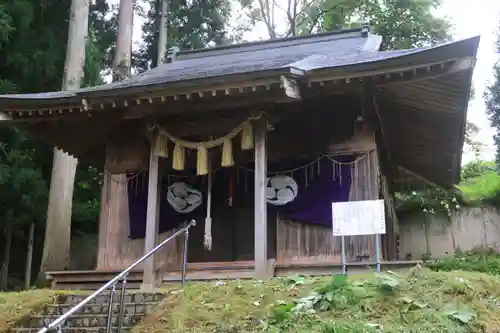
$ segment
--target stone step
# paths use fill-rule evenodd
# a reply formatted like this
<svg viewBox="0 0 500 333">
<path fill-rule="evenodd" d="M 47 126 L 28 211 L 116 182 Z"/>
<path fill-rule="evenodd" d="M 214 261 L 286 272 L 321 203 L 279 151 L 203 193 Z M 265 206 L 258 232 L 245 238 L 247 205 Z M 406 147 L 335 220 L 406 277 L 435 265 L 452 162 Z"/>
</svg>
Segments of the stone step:
<svg viewBox="0 0 500 333">
<path fill-rule="evenodd" d="M 156 303 L 160 301 L 165 297 L 165 293 L 126 293 L 124 301 L 126 303 L 140 303 L 138 304 L 155 302 Z M 58 298 L 58 303 L 68 305 L 75 305 L 84 300 L 89 295 L 60 295 Z M 97 296 L 86 304 L 109 304 L 110 294 L 111 293 L 107 292 Z M 119 303 L 120 299 L 120 293 L 121 292 L 117 291 L 114 296 L 114 301 Z"/>
<path fill-rule="evenodd" d="M 106 333 L 106 327 L 65 327 L 62 329 L 62 333 Z M 11 329 L 10 333 L 36 333 L 42 328 L 15 328 Z M 122 326 L 122 332 L 126 332 L 130 331 L 133 327 Z M 119 333 L 117 327 L 112 327 L 111 333 Z M 51 331 L 52 333 L 57 331 Z"/>
<path fill-rule="evenodd" d="M 103 314 L 96 315 L 92 314 L 87 314 L 83 315 L 74 315 L 65 320 L 62 326 L 63 328 L 76 327 L 106 327 L 108 319 L 108 316 Z M 19 327 L 30 328 L 41 328 L 47 326 L 60 316 L 55 316 L 33 315 L 23 322 L 20 323 Z M 123 316 L 122 326 L 132 326 L 140 320 L 144 316 L 141 314 L 128 314 Z M 112 326 L 118 326 L 118 314 L 111 317 Z"/>
<path fill-rule="evenodd" d="M 153 308 L 158 304 L 154 302 L 146 302 L 142 303 L 124 303 L 124 314 L 145 314 L 151 312 Z M 50 305 L 46 305 L 37 313 L 40 314 L 58 316 L 63 314 L 67 312 L 75 306 L 72 304 L 52 304 Z M 107 314 L 109 306 L 108 304 L 87 304 L 75 314 Z M 120 306 L 119 302 L 114 302 L 112 311 L 116 314 L 119 313 Z"/>
</svg>

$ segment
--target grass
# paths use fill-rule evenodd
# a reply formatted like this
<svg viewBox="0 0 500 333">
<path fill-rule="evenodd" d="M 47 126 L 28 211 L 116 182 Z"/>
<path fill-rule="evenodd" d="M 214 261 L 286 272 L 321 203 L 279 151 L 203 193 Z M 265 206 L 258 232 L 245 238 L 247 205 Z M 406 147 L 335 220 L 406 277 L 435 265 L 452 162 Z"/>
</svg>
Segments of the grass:
<svg viewBox="0 0 500 333">
<path fill-rule="evenodd" d="M 456 270 L 464 271 L 485 273 L 489 275 L 496 275 L 500 276 L 500 254 L 490 249 L 479 249 L 481 248 L 463 253 L 458 252 L 451 256 L 438 260 L 426 262 L 425 266 L 435 271 L 458 271 Z"/>
<path fill-rule="evenodd" d="M 249 281 L 229 281 L 225 283 L 208 282 L 202 283 L 189 283 L 183 292 L 172 292 L 158 305 L 156 310 L 133 329 L 131 333 L 188 332 L 197 333 L 276 332 L 363 333 L 374 332 L 391 333 L 400 332 L 439 333 L 500 332 L 500 278 L 486 274 L 466 272 L 435 272 L 425 268 L 418 268 L 402 273 L 393 273 L 352 278 L 347 281 L 344 277 L 276 279 L 267 282 Z"/>
<path fill-rule="evenodd" d="M 0 292 L 0 332 L 6 332 L 16 324 L 19 320 L 48 303 L 52 303 L 55 299 L 58 293 L 55 291 L 47 289 L 41 289 L 37 290 L 32 290 L 20 292 Z"/>
</svg>

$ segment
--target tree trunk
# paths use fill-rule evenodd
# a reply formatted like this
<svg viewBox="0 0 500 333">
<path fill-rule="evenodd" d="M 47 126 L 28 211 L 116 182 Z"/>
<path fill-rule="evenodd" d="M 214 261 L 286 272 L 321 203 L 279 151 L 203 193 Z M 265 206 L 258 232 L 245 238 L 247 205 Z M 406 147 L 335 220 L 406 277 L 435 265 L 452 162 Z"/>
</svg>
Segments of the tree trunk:
<svg viewBox="0 0 500 333">
<path fill-rule="evenodd" d="M 130 76 L 131 66 L 131 56 L 132 46 L 133 28 L 134 0 L 120 0 L 118 18 L 118 24 L 115 54 L 113 61 L 113 82 L 123 80 Z M 127 179 L 126 174 L 114 174 L 112 180 L 110 175 L 107 174 L 105 169 L 103 188 L 101 195 L 101 207 L 99 225 L 99 248 L 101 249 L 105 246 L 106 234 L 102 234 L 108 232 L 108 219 L 109 207 L 112 207 L 117 200 L 121 200 L 121 198 L 114 189 L 118 187 L 112 185 L 113 182 L 122 183 L 126 183 Z M 100 269 L 106 267 L 107 253 L 99 251 L 97 267 Z M 119 204 L 128 207 L 128 201 Z"/>
<path fill-rule="evenodd" d="M 35 224 L 33 221 L 30 225 L 30 227 L 28 237 L 28 243 L 26 259 L 25 274 L 25 290 L 29 289 L 31 285 L 32 265 L 33 254 L 34 238 Z"/>
<path fill-rule="evenodd" d="M 72 202 L 76 169 L 78 160 L 62 151 L 54 149 L 54 158 L 52 170 L 46 225 L 45 238 L 40 271 L 40 276 L 43 281 L 46 270 L 63 270 L 67 268 L 69 261 Z M 74 90 L 79 88 L 84 75 L 85 53 L 88 30 L 89 0 L 72 0 L 69 24 L 68 41 L 63 79 L 62 90 Z"/>
<path fill-rule="evenodd" d="M 168 0 L 158 0 L 161 2 L 160 15 L 159 34 L 158 43 L 157 62 L 157 66 L 158 66 L 166 62 L 167 39 L 168 33 L 168 22 L 167 18 L 168 12 Z"/>
<path fill-rule="evenodd" d="M 120 0 L 118 19 L 118 23 L 116 47 L 113 65 L 113 81 L 120 81 L 130 76 L 131 64 L 132 39 L 133 35 L 133 26 L 134 4 L 133 0 Z"/>
<path fill-rule="evenodd" d="M 9 209 L 6 214 L 5 222 L 6 222 L 5 236 L 4 251 L 4 256 L 2 264 L 0 271 L 0 290 L 7 290 L 8 284 L 8 275 L 10 260 L 11 245 L 12 241 L 13 225 L 13 210 Z"/>
</svg>

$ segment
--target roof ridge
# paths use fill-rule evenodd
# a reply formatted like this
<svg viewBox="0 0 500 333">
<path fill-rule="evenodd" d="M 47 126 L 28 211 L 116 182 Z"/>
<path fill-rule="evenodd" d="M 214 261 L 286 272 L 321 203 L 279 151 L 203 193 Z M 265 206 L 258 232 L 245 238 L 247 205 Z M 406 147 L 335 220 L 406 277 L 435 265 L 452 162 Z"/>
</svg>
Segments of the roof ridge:
<svg viewBox="0 0 500 333">
<path fill-rule="evenodd" d="M 256 51 L 268 47 L 279 47 L 279 44 L 285 44 L 284 47 L 293 46 L 299 44 L 315 43 L 327 40 L 335 40 L 347 38 L 353 38 L 357 37 L 362 38 L 367 38 L 371 36 L 370 29 L 365 24 L 357 28 L 342 29 L 329 32 L 300 36 L 287 37 L 276 39 L 270 39 L 247 42 L 235 44 L 217 46 L 210 48 L 203 48 L 191 50 L 186 50 L 177 52 L 177 57 L 176 61 L 180 61 L 188 59 L 207 57 L 215 55 L 252 51 Z"/>
</svg>

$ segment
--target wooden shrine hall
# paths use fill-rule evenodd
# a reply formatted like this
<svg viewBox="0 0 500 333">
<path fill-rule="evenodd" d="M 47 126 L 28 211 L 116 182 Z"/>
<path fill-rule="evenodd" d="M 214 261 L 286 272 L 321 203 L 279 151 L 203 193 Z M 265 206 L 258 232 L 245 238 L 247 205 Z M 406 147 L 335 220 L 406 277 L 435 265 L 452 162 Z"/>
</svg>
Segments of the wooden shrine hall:
<svg viewBox="0 0 500 333">
<path fill-rule="evenodd" d="M 340 264 L 340 240 L 332 234 L 332 202 L 383 199 L 385 203 L 386 234 L 382 236 L 382 265 L 412 264 L 399 261 L 398 244 L 398 221 L 394 209 L 394 192 L 411 179 L 419 179 L 435 186 L 450 188 L 459 181 L 468 100 L 479 37 L 428 47 L 395 51 L 379 51 L 382 37 L 372 34 L 369 26 L 329 33 L 178 52 L 172 62 L 120 82 L 68 92 L 54 92 L 0 96 L 0 119 L 14 123 L 56 147 L 104 171 L 96 268 L 90 271 L 49 272 L 56 288 L 95 288 L 129 265 L 177 230 L 187 220 L 196 219 L 197 225 L 191 229 L 188 246 L 188 279 L 263 278 L 291 273 L 310 274 L 331 274 Z M 148 287 L 178 279 L 182 263 L 183 241 L 182 235 L 166 246 L 129 278 L 129 282 Z M 374 235 L 346 237 L 346 256 L 351 269 L 368 266 L 374 262 L 375 246 Z"/>
</svg>

